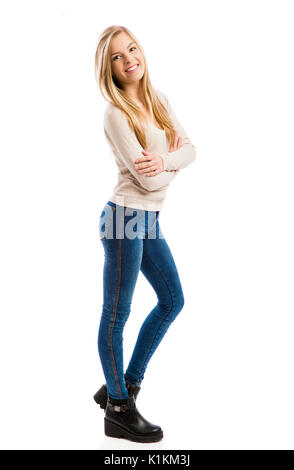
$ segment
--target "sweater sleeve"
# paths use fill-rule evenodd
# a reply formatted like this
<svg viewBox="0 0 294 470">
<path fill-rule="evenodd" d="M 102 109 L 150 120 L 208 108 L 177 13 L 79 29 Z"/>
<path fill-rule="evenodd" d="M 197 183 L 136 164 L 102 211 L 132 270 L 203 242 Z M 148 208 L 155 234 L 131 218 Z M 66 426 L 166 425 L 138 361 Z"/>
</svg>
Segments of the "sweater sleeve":
<svg viewBox="0 0 294 470">
<path fill-rule="evenodd" d="M 176 115 L 165 94 L 158 90 L 159 97 L 163 97 L 164 104 L 166 105 L 169 115 L 174 125 L 174 127 L 177 131 L 182 140 L 182 144 L 180 148 L 172 152 L 168 152 L 160 154 L 163 160 L 164 170 L 169 171 L 178 170 L 182 169 L 186 167 L 193 162 L 196 158 L 196 151 L 195 147 L 192 143 L 178 119 Z"/>
<path fill-rule="evenodd" d="M 138 172 L 135 168 L 135 162 L 139 157 L 143 156 L 142 152 L 143 148 L 140 144 L 134 132 L 132 132 L 129 126 L 127 118 L 121 110 L 113 105 L 109 105 L 106 109 L 104 115 L 104 132 L 107 140 L 114 153 L 116 154 L 142 187 L 149 191 L 154 191 L 170 183 L 175 177 L 179 171 L 163 171 L 157 175 L 153 176 L 147 176 Z"/>
</svg>

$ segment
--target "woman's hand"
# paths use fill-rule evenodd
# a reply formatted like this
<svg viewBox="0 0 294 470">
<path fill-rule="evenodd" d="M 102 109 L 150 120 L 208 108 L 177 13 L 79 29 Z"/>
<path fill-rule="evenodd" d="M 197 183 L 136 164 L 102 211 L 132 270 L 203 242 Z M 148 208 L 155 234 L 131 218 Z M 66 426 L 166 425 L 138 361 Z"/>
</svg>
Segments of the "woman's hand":
<svg viewBox="0 0 294 470">
<path fill-rule="evenodd" d="M 139 173 L 144 175 L 147 176 L 154 176 L 162 172 L 163 170 L 163 160 L 160 155 L 154 154 L 151 153 L 144 150 L 142 150 L 143 157 L 138 158 L 135 163 L 135 168 Z"/>
<path fill-rule="evenodd" d="M 139 157 L 135 162 L 135 168 L 140 174 L 144 174 L 146 176 L 154 176 L 164 171 L 163 164 L 163 160 L 160 155 L 153 154 L 144 150 L 141 152 L 145 155 L 143 157 Z M 176 130 L 174 142 L 170 147 L 169 152 L 176 151 L 181 145 L 181 138 Z"/>
</svg>

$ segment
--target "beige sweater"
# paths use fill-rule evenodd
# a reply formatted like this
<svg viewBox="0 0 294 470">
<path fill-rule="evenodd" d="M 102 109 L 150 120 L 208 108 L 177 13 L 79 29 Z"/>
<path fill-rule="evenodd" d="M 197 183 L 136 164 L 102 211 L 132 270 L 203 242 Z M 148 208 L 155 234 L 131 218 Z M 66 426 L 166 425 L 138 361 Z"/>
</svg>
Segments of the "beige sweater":
<svg viewBox="0 0 294 470">
<path fill-rule="evenodd" d="M 142 152 L 143 148 L 139 143 L 134 132 L 133 133 L 129 127 L 128 121 L 124 113 L 118 108 L 108 102 L 104 115 L 104 132 L 107 140 L 113 152 L 118 169 L 118 181 L 113 190 L 113 194 L 107 199 L 119 205 L 150 211 L 160 211 L 166 196 L 166 191 L 170 182 L 174 179 L 181 169 L 185 168 L 195 160 L 196 156 L 196 150 L 177 118 L 166 96 L 160 91 L 156 89 L 156 92 L 162 102 L 166 106 L 175 128 L 178 132 L 182 139 L 182 144 L 180 148 L 173 152 L 169 152 L 169 145 L 164 131 L 160 129 L 150 122 L 147 127 L 146 136 L 146 151 L 159 155 L 163 158 L 164 166 L 164 171 L 157 175 L 149 177 L 139 172 L 135 169 L 135 162 L 138 158 L 143 156 Z"/>
</svg>

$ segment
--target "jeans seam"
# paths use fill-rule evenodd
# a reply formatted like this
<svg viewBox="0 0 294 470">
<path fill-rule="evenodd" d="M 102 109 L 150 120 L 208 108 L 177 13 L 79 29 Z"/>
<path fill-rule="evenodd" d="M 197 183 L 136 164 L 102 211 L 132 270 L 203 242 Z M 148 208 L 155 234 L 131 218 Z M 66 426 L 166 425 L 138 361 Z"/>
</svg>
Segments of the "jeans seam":
<svg viewBox="0 0 294 470">
<path fill-rule="evenodd" d="M 110 347 L 112 362 L 116 385 L 117 385 L 118 392 L 121 398 L 122 398 L 122 394 L 119 382 L 119 380 L 116 367 L 114 355 L 112 341 L 112 332 L 114 325 L 116 317 L 117 310 L 117 306 L 119 295 L 120 288 L 121 274 L 121 239 L 118 239 L 119 243 L 118 248 L 119 246 L 118 255 L 118 278 L 116 290 L 116 295 L 114 309 L 113 316 L 111 321 L 110 332 Z"/>
</svg>

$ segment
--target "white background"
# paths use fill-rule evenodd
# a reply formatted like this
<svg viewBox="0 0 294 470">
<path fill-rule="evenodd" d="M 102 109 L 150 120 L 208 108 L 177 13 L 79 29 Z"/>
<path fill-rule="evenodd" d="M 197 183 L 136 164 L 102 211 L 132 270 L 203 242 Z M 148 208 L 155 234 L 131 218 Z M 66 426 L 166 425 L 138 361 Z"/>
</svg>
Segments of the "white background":
<svg viewBox="0 0 294 470">
<path fill-rule="evenodd" d="M 294 449 L 293 308 L 293 155 L 294 98 L 293 93 L 293 1 L 152 1 L 135 3 L 61 0 L 35 1 L 1 1 L 0 22 L 1 64 L 1 182 L 1 338 L 0 442 L 3 449 Z M 149 362 L 137 404 L 139 411 L 149 420 L 162 426 L 165 438 L 159 443 L 146 445 L 104 437 L 103 413 L 91 397 L 104 381 L 97 348 L 97 334 L 102 304 L 103 248 L 98 236 L 98 218 L 116 183 L 117 170 L 103 133 L 102 117 L 106 104 L 94 80 L 94 56 L 99 33 L 111 24 L 125 25 L 134 33 L 144 48 L 152 83 L 169 97 L 171 104 L 197 150 L 197 159 L 171 183 L 159 220 L 178 266 L 187 302 Z M 140 272 L 129 319 L 124 331 L 125 368 L 132 351 L 140 325 L 156 303 L 155 293 Z"/>
</svg>

